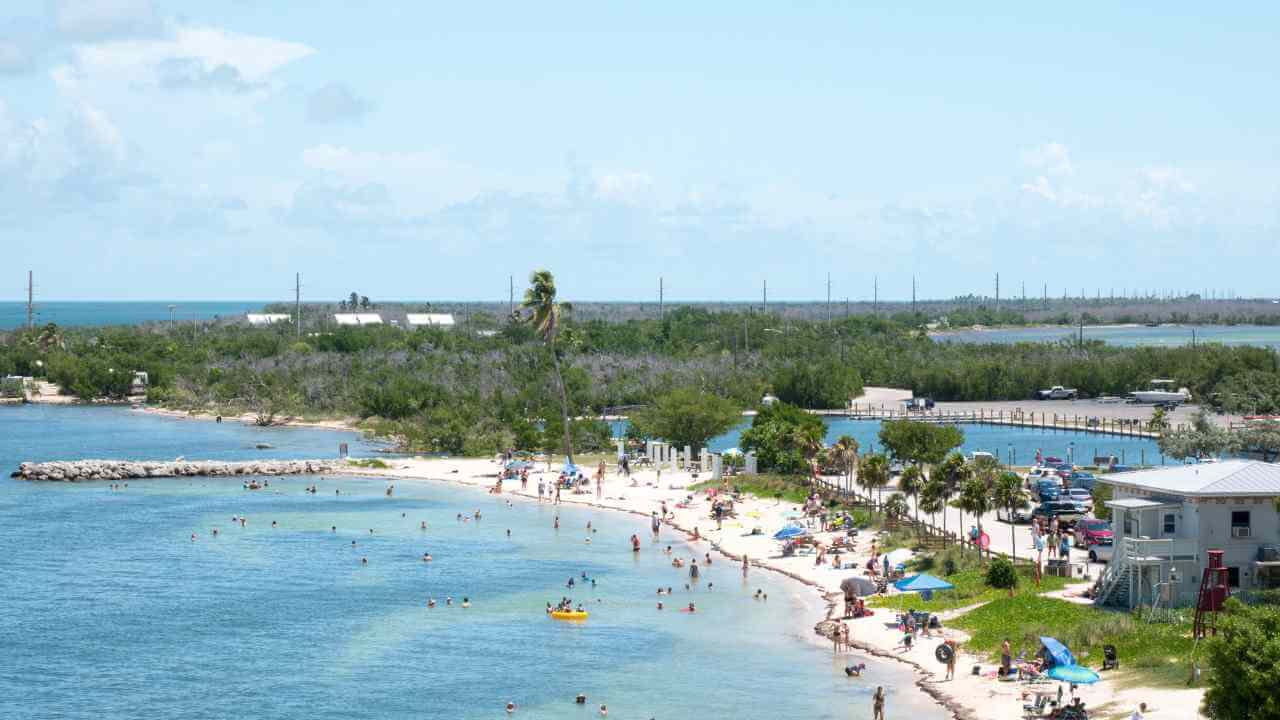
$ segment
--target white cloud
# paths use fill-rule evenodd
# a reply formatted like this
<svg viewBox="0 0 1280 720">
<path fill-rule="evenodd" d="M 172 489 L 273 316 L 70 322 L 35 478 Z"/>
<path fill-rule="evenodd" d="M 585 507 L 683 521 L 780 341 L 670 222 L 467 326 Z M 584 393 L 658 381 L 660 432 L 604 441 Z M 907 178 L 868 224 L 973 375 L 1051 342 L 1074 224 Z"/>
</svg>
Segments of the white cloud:
<svg viewBox="0 0 1280 720">
<path fill-rule="evenodd" d="M 1054 141 L 1050 141 L 1040 146 L 1024 151 L 1022 158 L 1026 165 L 1050 175 L 1069 175 L 1073 173 L 1074 169 L 1069 150 L 1064 144 Z"/>
<path fill-rule="evenodd" d="M 264 83 L 272 73 L 293 62 L 312 55 L 315 51 L 307 45 L 268 37 L 246 35 L 215 28 L 180 28 L 175 29 L 170 37 L 146 40 L 123 40 L 75 46 L 73 66 L 56 68 L 53 76 L 64 88 L 98 82 L 127 82 L 158 86 L 173 79 L 173 69 L 179 68 L 186 79 L 229 78 L 242 83 Z"/>
<path fill-rule="evenodd" d="M 67 132 L 72 147 L 76 149 L 82 157 L 109 166 L 117 166 L 124 162 L 126 154 L 126 147 L 124 139 L 118 127 L 102 110 L 87 103 L 81 103 L 74 108 Z"/>
<path fill-rule="evenodd" d="M 1022 184 L 1021 189 L 1023 192 L 1039 196 L 1051 202 L 1057 202 L 1057 193 L 1052 187 L 1047 177 L 1042 175 L 1036 177 L 1034 181 Z"/>
<path fill-rule="evenodd" d="M 55 25 L 59 32 L 73 39 L 90 40 L 109 38 L 128 37 L 157 34 L 162 28 L 162 22 L 151 0 L 57 0 L 53 4 L 53 17 Z"/>
<path fill-rule="evenodd" d="M 1150 184 L 1163 191 L 1174 191 L 1184 193 L 1192 193 L 1196 191 L 1196 187 L 1179 168 L 1168 166 L 1155 166 L 1144 169 L 1142 174 Z"/>
</svg>

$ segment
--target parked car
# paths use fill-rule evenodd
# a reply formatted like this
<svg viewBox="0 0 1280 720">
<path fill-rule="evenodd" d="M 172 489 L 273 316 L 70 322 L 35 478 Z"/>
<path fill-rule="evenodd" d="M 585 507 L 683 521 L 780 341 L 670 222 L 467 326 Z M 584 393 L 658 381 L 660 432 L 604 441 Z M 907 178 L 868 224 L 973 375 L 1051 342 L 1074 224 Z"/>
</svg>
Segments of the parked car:
<svg viewBox="0 0 1280 720">
<path fill-rule="evenodd" d="M 1082 471 L 1074 471 L 1068 475 L 1066 479 L 1072 488 L 1080 488 L 1091 491 L 1093 489 L 1096 479 L 1094 475 L 1090 473 Z"/>
<path fill-rule="evenodd" d="M 1094 505 L 1092 494 L 1089 490 L 1077 487 L 1073 487 L 1067 491 L 1061 498 L 1075 503 L 1081 508 L 1082 512 L 1088 513 L 1092 512 Z"/>
<path fill-rule="evenodd" d="M 1073 388 L 1066 388 L 1062 386 L 1055 386 L 1046 390 L 1040 390 L 1036 393 L 1039 400 L 1059 400 L 1063 399 L 1074 400 L 1078 397 L 1078 391 Z"/>
<path fill-rule="evenodd" d="M 1025 506 L 1021 508 L 1015 508 L 1012 513 L 1006 508 L 1002 507 L 997 509 L 997 520 L 1001 522 L 1006 522 L 1011 524 L 1030 523 L 1032 516 L 1030 506 Z"/>
<path fill-rule="evenodd" d="M 1113 473 L 1111 474 L 1120 473 L 1132 472 L 1138 469 L 1134 467 L 1126 465 L 1118 465 L 1112 465 L 1108 472 Z"/>
<path fill-rule="evenodd" d="M 1072 526 L 1084 516 L 1075 502 L 1061 500 L 1043 502 L 1033 510 L 1033 519 L 1042 518 L 1047 523 L 1056 517 L 1061 525 Z"/>
<path fill-rule="evenodd" d="M 1038 480 L 1035 487 L 1035 496 L 1042 502 L 1061 499 L 1062 485 L 1060 480 L 1055 477 L 1050 477 Z"/>
<path fill-rule="evenodd" d="M 1110 521 L 1094 518 L 1085 518 L 1076 523 L 1073 534 L 1074 543 L 1076 547 L 1084 548 L 1102 541 L 1112 541 L 1114 537 Z"/>
<path fill-rule="evenodd" d="M 1088 545 L 1088 557 L 1090 562 L 1101 563 L 1105 563 L 1110 562 L 1114 553 L 1114 538 L 1109 538 L 1093 544 Z"/>
</svg>

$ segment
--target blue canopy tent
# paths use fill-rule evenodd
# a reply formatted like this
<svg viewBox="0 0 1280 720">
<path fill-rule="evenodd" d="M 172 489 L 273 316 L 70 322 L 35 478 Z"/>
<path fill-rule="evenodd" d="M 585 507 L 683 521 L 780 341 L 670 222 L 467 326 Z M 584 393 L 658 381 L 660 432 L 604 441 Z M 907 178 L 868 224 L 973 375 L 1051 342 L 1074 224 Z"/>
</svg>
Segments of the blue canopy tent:
<svg viewBox="0 0 1280 720">
<path fill-rule="evenodd" d="M 506 465 L 506 469 L 511 470 L 521 470 L 532 467 L 532 463 L 521 460 L 513 460 Z"/>
<path fill-rule="evenodd" d="M 954 585 L 947 581 L 927 573 L 922 573 L 904 578 L 894 583 L 894 587 L 902 593 L 908 593 L 912 592 L 919 593 L 923 600 L 930 600 L 934 591 L 949 590 L 954 589 Z"/>
</svg>

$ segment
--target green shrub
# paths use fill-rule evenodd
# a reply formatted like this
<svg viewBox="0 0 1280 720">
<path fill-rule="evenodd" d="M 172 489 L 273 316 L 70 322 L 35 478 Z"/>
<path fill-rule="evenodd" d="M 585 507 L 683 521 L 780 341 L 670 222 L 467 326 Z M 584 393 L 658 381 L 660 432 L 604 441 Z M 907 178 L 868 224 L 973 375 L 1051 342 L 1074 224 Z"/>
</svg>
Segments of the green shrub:
<svg viewBox="0 0 1280 720">
<path fill-rule="evenodd" d="M 1002 557 L 997 557 L 990 562 L 986 573 L 985 582 L 989 587 L 1007 589 L 1016 587 L 1018 580 L 1015 568 L 1011 561 Z"/>
</svg>

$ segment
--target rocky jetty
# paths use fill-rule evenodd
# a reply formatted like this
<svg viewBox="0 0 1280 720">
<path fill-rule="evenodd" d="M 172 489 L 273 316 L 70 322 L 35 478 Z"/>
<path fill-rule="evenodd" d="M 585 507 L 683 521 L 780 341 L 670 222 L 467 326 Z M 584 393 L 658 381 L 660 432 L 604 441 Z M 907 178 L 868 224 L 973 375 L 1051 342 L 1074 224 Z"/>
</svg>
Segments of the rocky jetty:
<svg viewBox="0 0 1280 720">
<path fill-rule="evenodd" d="M 101 480 L 123 480 L 149 478 L 206 476 L 212 477 L 233 476 L 274 476 L 331 473 L 338 472 L 344 463 L 325 460 L 292 460 L 224 461 L 129 461 L 107 460 L 76 460 L 78 461 L 24 462 L 10 477 L 34 481 L 52 481 L 71 482 Z"/>
</svg>

